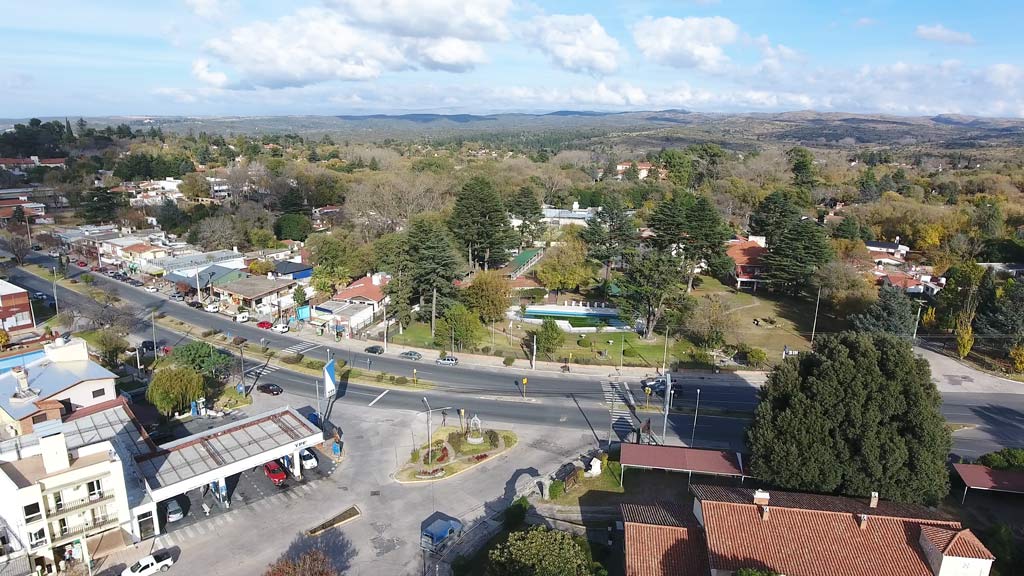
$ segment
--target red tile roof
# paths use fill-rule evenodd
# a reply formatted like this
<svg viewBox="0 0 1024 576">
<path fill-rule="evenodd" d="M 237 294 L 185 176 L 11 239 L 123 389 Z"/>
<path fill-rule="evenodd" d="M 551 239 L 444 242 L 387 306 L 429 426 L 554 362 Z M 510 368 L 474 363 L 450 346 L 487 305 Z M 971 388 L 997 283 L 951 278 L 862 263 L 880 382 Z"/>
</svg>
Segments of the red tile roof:
<svg viewBox="0 0 1024 576">
<path fill-rule="evenodd" d="M 354 299 L 361 299 L 378 303 L 382 302 L 385 297 L 383 291 L 383 287 L 389 282 L 389 277 L 381 276 L 381 285 L 374 285 L 370 276 L 365 276 L 354 281 L 334 296 L 333 300 L 344 301 Z"/>
<path fill-rule="evenodd" d="M 652 504 L 641 504 L 627 503 L 620 506 L 623 521 L 641 524 L 649 524 L 653 525 L 696 528 L 700 526 L 693 514 L 692 509 L 676 502 L 665 501 Z"/>
<path fill-rule="evenodd" d="M 680 471 L 690 471 L 699 473 L 734 476 L 744 476 L 737 453 L 727 451 L 707 450 L 673 446 L 663 446 L 636 444 L 623 444 L 621 448 L 620 461 L 622 465 Z"/>
<path fill-rule="evenodd" d="M 729 257 L 733 259 L 737 266 L 757 266 L 761 264 L 761 259 L 767 251 L 767 249 L 752 241 L 746 240 L 741 240 L 736 242 L 732 242 L 727 245 L 726 252 Z"/>
<path fill-rule="evenodd" d="M 49 158 L 47 159 L 40 159 L 39 162 L 42 165 L 63 165 L 67 162 L 65 158 Z"/>
<path fill-rule="evenodd" d="M 642 524 L 627 522 L 624 525 L 626 576 L 702 576 L 708 573 L 706 547 L 700 528 L 688 528 Z"/>
<path fill-rule="evenodd" d="M 0 158 L 0 164 L 7 165 L 34 165 L 34 161 L 29 158 Z"/>
<path fill-rule="evenodd" d="M 140 254 L 159 249 L 149 244 L 142 243 L 138 243 L 125 247 L 123 250 L 127 252 L 138 253 Z"/>
<path fill-rule="evenodd" d="M 920 286 L 923 282 L 916 278 L 903 273 L 893 273 L 882 277 L 883 281 L 891 285 L 906 290 L 913 287 Z"/>
<path fill-rule="evenodd" d="M 921 534 L 940 552 L 945 556 L 953 556 L 963 558 L 990 559 L 996 559 L 991 553 L 977 538 L 969 529 L 955 529 L 942 526 L 921 525 Z"/>
<path fill-rule="evenodd" d="M 1008 470 L 997 470 L 985 466 L 973 464 L 953 464 L 954 468 L 964 483 L 971 488 L 1018 493 L 1024 493 L 1024 472 Z"/>
<path fill-rule="evenodd" d="M 939 510 L 913 504 L 907 504 L 883 500 L 879 500 L 875 508 L 871 508 L 869 498 L 858 498 L 772 490 L 770 494 L 770 505 L 779 507 L 816 510 L 856 515 L 862 514 L 944 522 L 952 522 L 953 518 Z M 739 487 L 700 483 L 693 483 L 690 490 L 697 499 L 740 504 L 752 503 L 756 489 L 751 487 Z"/>
</svg>

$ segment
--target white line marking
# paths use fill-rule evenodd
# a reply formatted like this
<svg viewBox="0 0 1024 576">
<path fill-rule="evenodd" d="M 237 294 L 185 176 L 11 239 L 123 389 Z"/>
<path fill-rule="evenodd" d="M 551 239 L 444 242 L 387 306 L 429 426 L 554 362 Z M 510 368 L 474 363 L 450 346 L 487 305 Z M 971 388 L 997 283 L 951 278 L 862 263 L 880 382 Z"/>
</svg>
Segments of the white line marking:
<svg viewBox="0 0 1024 576">
<path fill-rule="evenodd" d="M 375 399 L 370 402 L 368 406 L 372 406 L 390 391 L 388 390 L 390 389 L 386 389 L 378 395 Z"/>
</svg>

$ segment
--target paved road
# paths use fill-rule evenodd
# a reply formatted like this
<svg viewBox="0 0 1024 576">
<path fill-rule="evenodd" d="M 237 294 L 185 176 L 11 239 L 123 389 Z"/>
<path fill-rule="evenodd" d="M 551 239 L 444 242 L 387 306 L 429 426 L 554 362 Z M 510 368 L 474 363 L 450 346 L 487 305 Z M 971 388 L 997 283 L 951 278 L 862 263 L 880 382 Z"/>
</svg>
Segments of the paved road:
<svg viewBox="0 0 1024 576">
<path fill-rule="evenodd" d="M 98 284 L 116 287 L 121 298 L 145 309 L 161 311 L 201 329 L 213 328 L 257 342 L 264 337 L 273 349 L 299 350 L 308 357 L 326 357 L 328 352 L 358 367 L 365 367 L 370 360 L 372 369 L 410 378 L 415 368 L 419 377 L 438 385 L 426 395 L 433 406 L 450 406 L 500 420 L 586 428 L 601 440 L 607 439 L 610 420 L 601 379 L 592 376 L 543 374 L 509 368 L 435 366 L 428 356 L 416 363 L 393 355 L 376 356 L 303 339 L 302 334 L 276 334 L 249 324 L 236 324 L 225 316 L 200 311 L 96 274 Z M 954 434 L 954 454 L 971 457 L 1006 446 L 1024 446 L 1024 395 L 943 391 L 943 413 L 950 422 L 972 426 Z M 679 399 L 683 408 L 696 405 L 696 389 L 700 387 L 700 407 L 733 412 L 752 411 L 757 401 L 757 388 L 740 379 L 714 378 L 683 373 L 676 376 L 685 388 Z M 694 445 L 712 447 L 741 447 L 746 419 L 699 416 Z M 262 381 L 278 383 L 315 401 L 314 382 L 310 377 L 282 370 L 264 376 Z M 420 410 L 423 394 L 393 389 L 373 405 L 382 408 Z M 384 389 L 371 386 L 342 383 L 338 401 L 355 404 L 372 401 Z M 670 417 L 669 443 L 689 443 L 692 430 L 692 416 L 674 415 Z M 11 281 L 30 290 L 51 293 L 52 284 L 15 268 L 10 275 Z M 59 286 L 58 297 L 62 302 L 77 302 L 86 297 Z M 182 337 L 158 326 L 157 339 L 165 343 L 178 342 Z M 527 401 L 520 400 L 522 392 L 517 381 L 525 374 L 529 377 Z M 645 401 L 635 382 L 631 386 L 638 403 Z M 31 260 L 48 265 L 50 259 L 36 255 Z M 656 433 L 661 427 L 656 418 L 651 422 Z M 139 333 L 148 339 L 149 327 Z"/>
</svg>

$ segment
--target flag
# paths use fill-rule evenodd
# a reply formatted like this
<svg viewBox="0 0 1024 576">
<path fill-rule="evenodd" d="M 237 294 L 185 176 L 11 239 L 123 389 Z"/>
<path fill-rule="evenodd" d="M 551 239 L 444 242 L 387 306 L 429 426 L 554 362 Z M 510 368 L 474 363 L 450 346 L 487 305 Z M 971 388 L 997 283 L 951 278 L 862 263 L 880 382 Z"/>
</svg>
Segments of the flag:
<svg viewBox="0 0 1024 576">
<path fill-rule="evenodd" d="M 336 395 L 337 391 L 337 384 L 335 372 L 335 360 L 331 359 L 324 367 L 323 374 L 325 398 L 330 398 Z"/>
</svg>

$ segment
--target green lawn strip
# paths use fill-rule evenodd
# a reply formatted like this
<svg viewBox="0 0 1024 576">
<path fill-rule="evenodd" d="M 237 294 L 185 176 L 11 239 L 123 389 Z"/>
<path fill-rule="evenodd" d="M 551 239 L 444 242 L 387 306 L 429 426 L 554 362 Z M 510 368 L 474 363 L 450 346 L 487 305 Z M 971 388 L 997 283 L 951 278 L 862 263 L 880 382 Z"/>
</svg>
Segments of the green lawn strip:
<svg viewBox="0 0 1024 576">
<path fill-rule="evenodd" d="M 580 480 L 572 489 L 564 493 L 557 498 L 547 502 L 556 505 L 562 505 L 579 506 L 581 498 L 593 492 L 620 494 L 626 491 L 620 486 L 621 468 L 618 462 L 609 461 L 600 476 L 589 478 L 583 476 L 580 471 Z"/>
<path fill-rule="evenodd" d="M 306 531 L 307 536 L 316 536 L 330 529 L 341 525 L 360 516 L 360 510 L 355 506 L 351 506 L 338 515 L 334 516 L 323 523 Z"/>
</svg>

